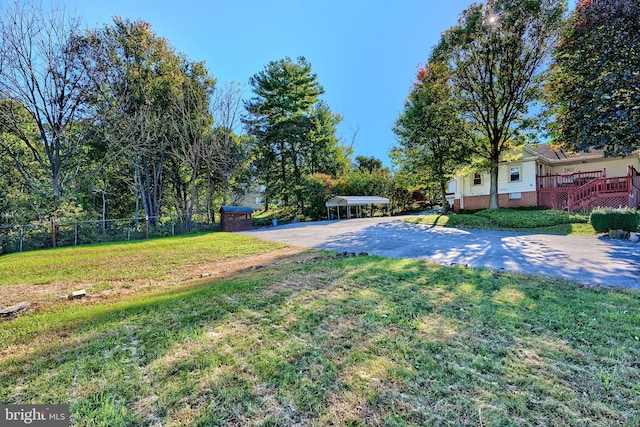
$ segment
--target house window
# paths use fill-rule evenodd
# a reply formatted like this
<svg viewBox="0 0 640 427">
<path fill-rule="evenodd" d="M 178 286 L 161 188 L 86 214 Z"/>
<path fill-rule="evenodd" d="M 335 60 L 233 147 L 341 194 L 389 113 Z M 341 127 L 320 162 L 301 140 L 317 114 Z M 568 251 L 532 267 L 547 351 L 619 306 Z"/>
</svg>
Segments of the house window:
<svg viewBox="0 0 640 427">
<path fill-rule="evenodd" d="M 473 178 L 473 185 L 480 185 L 482 184 L 482 180 L 481 175 L 480 173 L 474 173 Z"/>
<path fill-rule="evenodd" d="M 517 193 L 509 193 L 509 199 L 512 200 L 520 199 L 522 198 L 522 194 L 519 192 Z"/>
<path fill-rule="evenodd" d="M 520 180 L 520 168 L 519 166 L 517 167 L 511 167 L 510 170 L 510 182 L 519 182 Z"/>
</svg>

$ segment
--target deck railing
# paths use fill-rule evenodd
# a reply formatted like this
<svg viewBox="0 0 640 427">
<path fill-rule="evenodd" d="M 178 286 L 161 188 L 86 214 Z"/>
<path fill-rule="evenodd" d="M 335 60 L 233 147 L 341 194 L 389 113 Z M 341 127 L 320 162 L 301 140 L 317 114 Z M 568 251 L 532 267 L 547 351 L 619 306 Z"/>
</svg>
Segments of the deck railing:
<svg viewBox="0 0 640 427">
<path fill-rule="evenodd" d="M 606 175 L 606 170 L 582 172 L 567 174 L 560 174 L 537 176 L 538 189 L 545 188 L 573 187 L 585 184 L 595 179 L 600 178 Z"/>
<path fill-rule="evenodd" d="M 633 166 L 629 166 L 627 176 L 617 177 L 606 177 L 606 170 L 541 176 L 537 176 L 538 188 L 538 204 L 556 209 L 577 210 L 590 210 L 597 206 L 616 207 L 624 206 L 637 207 L 640 200 L 640 177 Z"/>
</svg>

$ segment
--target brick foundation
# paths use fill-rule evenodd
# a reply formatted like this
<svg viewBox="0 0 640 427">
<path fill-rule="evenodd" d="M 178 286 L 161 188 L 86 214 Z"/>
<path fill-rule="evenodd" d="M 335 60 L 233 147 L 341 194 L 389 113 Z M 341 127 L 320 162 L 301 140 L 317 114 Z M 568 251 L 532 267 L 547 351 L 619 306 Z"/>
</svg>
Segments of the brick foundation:
<svg viewBox="0 0 640 427">
<path fill-rule="evenodd" d="M 509 194 L 499 194 L 499 199 L 498 203 L 500 208 L 509 208 L 527 206 L 537 206 L 537 194 L 534 190 L 533 192 L 521 192 L 521 199 L 509 199 Z M 468 196 L 464 197 L 464 209 L 474 210 L 487 209 L 489 206 L 489 195 L 485 195 L 481 196 Z M 454 204 L 454 212 L 460 211 L 461 206 L 460 199 L 455 199 Z"/>
</svg>

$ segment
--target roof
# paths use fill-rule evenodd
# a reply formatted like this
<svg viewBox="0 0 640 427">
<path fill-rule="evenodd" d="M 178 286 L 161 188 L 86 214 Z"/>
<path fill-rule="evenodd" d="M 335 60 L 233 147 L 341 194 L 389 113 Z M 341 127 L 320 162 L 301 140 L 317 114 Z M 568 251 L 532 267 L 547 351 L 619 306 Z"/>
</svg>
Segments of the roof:
<svg viewBox="0 0 640 427">
<path fill-rule="evenodd" d="M 555 163 L 574 162 L 578 160 L 584 161 L 589 160 L 600 160 L 604 158 L 604 150 L 592 150 L 589 152 L 584 152 L 570 153 L 560 148 L 556 148 L 547 144 L 541 144 L 536 146 L 529 146 L 528 148 L 551 163 Z"/>
<path fill-rule="evenodd" d="M 389 204 L 389 199 L 381 197 L 375 196 L 336 196 L 326 202 L 326 207 L 347 206 L 360 206 L 376 204 Z"/>
<path fill-rule="evenodd" d="M 220 208 L 220 212 L 231 213 L 253 213 L 253 208 L 244 206 L 223 206 Z"/>
</svg>

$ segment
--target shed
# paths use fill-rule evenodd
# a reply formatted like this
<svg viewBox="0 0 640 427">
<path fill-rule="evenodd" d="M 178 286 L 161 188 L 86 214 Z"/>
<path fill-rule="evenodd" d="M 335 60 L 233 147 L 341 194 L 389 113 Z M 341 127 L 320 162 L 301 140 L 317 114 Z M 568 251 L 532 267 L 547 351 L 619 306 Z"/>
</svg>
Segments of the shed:
<svg viewBox="0 0 640 427">
<path fill-rule="evenodd" d="M 337 219 L 340 219 L 340 207 L 346 207 L 346 216 L 348 220 L 352 217 L 352 207 L 356 207 L 356 216 L 360 217 L 362 214 L 362 206 L 387 205 L 390 203 L 389 199 L 376 196 L 336 196 L 327 201 L 326 204 L 328 217 L 331 218 L 331 208 L 335 206 L 337 213 Z"/>
<path fill-rule="evenodd" d="M 252 227 L 252 218 L 253 210 L 251 207 L 241 206 L 223 206 L 220 208 L 221 226 L 221 230 L 228 232 L 250 230 Z"/>
</svg>

